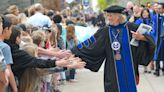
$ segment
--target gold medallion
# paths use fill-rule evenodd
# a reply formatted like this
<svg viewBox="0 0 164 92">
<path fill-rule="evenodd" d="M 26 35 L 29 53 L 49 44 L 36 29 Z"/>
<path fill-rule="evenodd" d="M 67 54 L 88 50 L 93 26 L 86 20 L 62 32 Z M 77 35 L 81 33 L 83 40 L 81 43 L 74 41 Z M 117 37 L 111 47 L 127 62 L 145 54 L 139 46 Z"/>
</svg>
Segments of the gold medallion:
<svg viewBox="0 0 164 92">
<path fill-rule="evenodd" d="M 121 54 L 120 53 L 116 53 L 115 58 L 117 60 L 121 60 Z"/>
</svg>

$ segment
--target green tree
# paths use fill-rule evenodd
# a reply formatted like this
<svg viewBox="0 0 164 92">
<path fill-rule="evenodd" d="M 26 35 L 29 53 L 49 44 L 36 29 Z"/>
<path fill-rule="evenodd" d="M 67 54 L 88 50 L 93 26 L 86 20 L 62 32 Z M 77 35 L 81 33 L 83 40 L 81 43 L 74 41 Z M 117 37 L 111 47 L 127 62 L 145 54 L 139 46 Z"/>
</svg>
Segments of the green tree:
<svg viewBox="0 0 164 92">
<path fill-rule="evenodd" d="M 101 12 L 107 7 L 110 5 L 111 5 L 117 2 L 117 0 L 98 0 L 98 5 L 100 13 Z"/>
<path fill-rule="evenodd" d="M 103 9 L 105 9 L 108 5 L 107 1 L 105 0 L 98 0 L 98 3 L 99 11 L 103 11 Z"/>
</svg>

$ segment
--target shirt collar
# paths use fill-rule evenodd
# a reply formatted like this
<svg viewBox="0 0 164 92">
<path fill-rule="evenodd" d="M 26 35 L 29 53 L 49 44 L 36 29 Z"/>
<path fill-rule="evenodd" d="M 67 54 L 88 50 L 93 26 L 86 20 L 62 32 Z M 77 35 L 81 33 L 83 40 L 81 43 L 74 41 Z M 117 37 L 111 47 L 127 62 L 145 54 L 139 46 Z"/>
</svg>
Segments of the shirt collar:
<svg viewBox="0 0 164 92">
<path fill-rule="evenodd" d="M 44 15 L 40 12 L 36 12 L 35 14 Z"/>
</svg>

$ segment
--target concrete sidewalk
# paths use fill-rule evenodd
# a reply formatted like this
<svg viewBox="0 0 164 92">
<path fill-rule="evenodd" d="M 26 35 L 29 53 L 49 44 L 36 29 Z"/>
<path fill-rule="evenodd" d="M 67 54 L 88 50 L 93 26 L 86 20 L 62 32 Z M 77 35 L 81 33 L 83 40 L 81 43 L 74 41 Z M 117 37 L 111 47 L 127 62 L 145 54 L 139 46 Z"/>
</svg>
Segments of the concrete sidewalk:
<svg viewBox="0 0 164 92">
<path fill-rule="evenodd" d="M 140 72 L 141 76 L 140 83 L 138 87 L 138 92 L 164 92 L 164 76 L 161 75 L 160 77 L 157 77 L 152 74 L 146 74 L 142 72 L 141 74 Z"/>
<path fill-rule="evenodd" d="M 82 71 L 78 71 L 77 76 L 78 82 L 76 83 L 66 83 L 65 85 L 61 86 L 60 85 L 62 92 L 104 92 L 103 85 L 103 73 L 102 69 L 101 71 L 97 73 L 91 72 L 87 70 L 80 70 Z M 164 92 L 164 76 L 158 77 L 156 77 L 152 74 L 146 74 L 141 71 L 140 79 L 140 83 L 138 87 L 136 88 L 138 88 L 138 92 Z"/>
</svg>

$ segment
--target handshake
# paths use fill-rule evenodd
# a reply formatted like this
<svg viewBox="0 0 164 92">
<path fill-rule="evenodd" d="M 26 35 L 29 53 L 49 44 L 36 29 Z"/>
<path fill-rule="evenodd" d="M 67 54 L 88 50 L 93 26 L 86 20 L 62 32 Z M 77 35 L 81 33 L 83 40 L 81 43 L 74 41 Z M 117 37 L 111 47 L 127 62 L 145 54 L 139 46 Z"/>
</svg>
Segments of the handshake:
<svg viewBox="0 0 164 92">
<path fill-rule="evenodd" d="M 66 59 L 68 58 L 61 59 L 56 61 L 56 65 L 62 67 L 73 68 L 77 69 L 81 69 L 85 67 L 86 63 L 81 60 L 80 58 L 76 57 L 69 57 L 71 58 Z"/>
<path fill-rule="evenodd" d="M 57 61 L 56 62 L 56 66 L 62 67 L 73 68 L 77 69 L 81 69 L 85 67 L 86 63 L 83 61 L 78 57 L 76 57 L 69 52 L 67 51 L 63 51 L 62 56 L 63 54 L 62 59 L 60 58 L 61 59 L 56 59 Z"/>
</svg>

